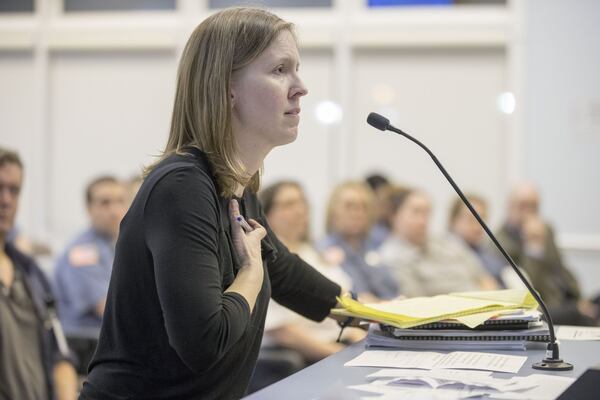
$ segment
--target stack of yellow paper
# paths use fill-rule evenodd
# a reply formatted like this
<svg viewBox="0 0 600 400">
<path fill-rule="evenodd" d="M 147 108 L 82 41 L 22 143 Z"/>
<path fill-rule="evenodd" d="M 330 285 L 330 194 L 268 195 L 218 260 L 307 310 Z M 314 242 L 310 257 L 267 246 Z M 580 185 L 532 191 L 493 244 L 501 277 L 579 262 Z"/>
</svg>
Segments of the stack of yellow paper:
<svg viewBox="0 0 600 400">
<path fill-rule="evenodd" d="M 348 316 L 381 323 L 401 328 L 408 328 L 444 320 L 453 319 L 471 328 L 475 327 L 492 317 L 506 310 L 525 309 L 535 309 L 538 305 L 532 295 L 524 289 L 509 289 L 505 290 L 454 293 L 429 297 L 419 297 L 372 304 L 362 304 L 346 296 L 338 298 L 342 308 L 334 309 L 333 314 Z"/>
</svg>

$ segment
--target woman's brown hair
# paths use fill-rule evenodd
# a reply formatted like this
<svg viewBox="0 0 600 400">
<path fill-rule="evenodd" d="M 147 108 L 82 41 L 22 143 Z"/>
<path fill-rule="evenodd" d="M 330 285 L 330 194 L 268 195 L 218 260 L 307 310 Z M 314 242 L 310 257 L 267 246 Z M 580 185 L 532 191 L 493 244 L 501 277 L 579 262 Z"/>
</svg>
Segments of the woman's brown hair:
<svg viewBox="0 0 600 400">
<path fill-rule="evenodd" d="M 449 217 L 448 226 L 451 231 L 452 227 L 459 216 L 463 209 L 467 207 L 460 198 L 457 197 L 452 203 L 449 212 Z M 464 195 L 472 204 L 475 203 L 474 206 L 479 205 L 486 210 L 487 204 L 486 200 L 482 196 L 472 193 L 468 193 Z"/>
<path fill-rule="evenodd" d="M 371 226 L 374 222 L 374 201 L 375 201 L 373 192 L 368 184 L 358 181 L 347 181 L 339 184 L 334 188 L 329 198 L 326 211 L 326 233 L 335 233 L 335 225 L 334 221 L 335 211 L 339 204 L 341 195 L 346 191 L 356 191 L 362 196 L 369 220 Z"/>
<path fill-rule="evenodd" d="M 194 147 L 199 149 L 207 155 L 218 183 L 220 194 L 225 197 L 233 196 L 238 185 L 248 186 L 254 193 L 258 191 L 260 184 L 260 170 L 251 177 L 246 173 L 238 156 L 232 129 L 232 107 L 230 93 L 230 85 L 232 74 L 248 65 L 264 51 L 283 30 L 293 33 L 293 25 L 265 10 L 253 8 L 236 7 L 223 10 L 205 19 L 192 33 L 183 51 L 179 66 L 170 132 L 167 144 L 160 159 L 146 169 L 146 175 L 162 160 L 175 153 L 183 154 L 185 148 Z"/>
</svg>

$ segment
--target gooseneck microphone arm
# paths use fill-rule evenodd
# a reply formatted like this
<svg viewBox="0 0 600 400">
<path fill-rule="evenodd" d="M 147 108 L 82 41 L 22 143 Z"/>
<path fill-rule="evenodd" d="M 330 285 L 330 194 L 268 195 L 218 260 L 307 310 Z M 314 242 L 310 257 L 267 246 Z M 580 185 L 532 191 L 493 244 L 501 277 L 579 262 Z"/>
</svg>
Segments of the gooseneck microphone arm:
<svg viewBox="0 0 600 400">
<path fill-rule="evenodd" d="M 549 326 L 550 340 L 546 353 L 546 357 L 542 362 L 533 364 L 533 368 L 537 369 L 558 370 L 568 370 L 574 368 L 571 364 L 563 362 L 559 356 L 559 350 L 555 335 L 554 326 L 549 312 L 545 304 L 538 293 L 524 276 L 511 257 L 502 246 L 484 221 L 480 216 L 455 182 L 430 149 L 421 142 L 415 138 L 390 124 L 388 119 L 376 113 L 371 112 L 366 120 L 370 125 L 382 131 L 389 130 L 401 135 L 413 142 L 423 149 L 428 154 L 475 218 L 484 230 L 488 236 L 510 265 L 540 306 Z"/>
</svg>

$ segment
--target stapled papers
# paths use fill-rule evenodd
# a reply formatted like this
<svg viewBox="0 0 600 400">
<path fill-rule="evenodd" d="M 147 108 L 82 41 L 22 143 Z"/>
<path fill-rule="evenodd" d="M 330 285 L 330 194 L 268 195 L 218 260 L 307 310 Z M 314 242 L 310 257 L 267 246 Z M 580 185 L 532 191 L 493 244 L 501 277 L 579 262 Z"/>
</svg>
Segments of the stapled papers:
<svg viewBox="0 0 600 400">
<path fill-rule="evenodd" d="M 517 373 L 528 358 L 524 356 L 519 356 L 477 352 L 463 352 L 459 351 L 453 352 L 447 354 L 434 352 L 393 351 L 389 350 L 368 350 L 346 363 L 345 366 L 369 367 L 403 368 L 434 369 L 463 369 L 480 370 L 513 373 Z"/>
</svg>

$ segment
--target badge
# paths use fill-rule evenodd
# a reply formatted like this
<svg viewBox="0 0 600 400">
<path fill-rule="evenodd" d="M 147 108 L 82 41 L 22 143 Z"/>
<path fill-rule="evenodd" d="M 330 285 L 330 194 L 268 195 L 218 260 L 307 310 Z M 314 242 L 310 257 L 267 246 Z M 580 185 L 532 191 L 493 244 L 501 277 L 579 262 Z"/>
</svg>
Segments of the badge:
<svg viewBox="0 0 600 400">
<path fill-rule="evenodd" d="M 365 261 L 369 266 L 374 267 L 378 267 L 381 263 L 381 258 L 378 252 L 374 251 L 369 251 L 365 256 Z"/>
<path fill-rule="evenodd" d="M 99 253 L 96 245 L 87 244 L 85 245 L 80 245 L 73 247 L 70 251 L 68 255 L 69 263 L 74 267 L 82 267 L 94 265 L 98 264 L 99 260 Z"/>
<path fill-rule="evenodd" d="M 328 249 L 323 252 L 322 256 L 324 260 L 327 264 L 336 266 L 342 264 L 345 259 L 345 254 L 342 248 L 335 246 Z"/>
</svg>

